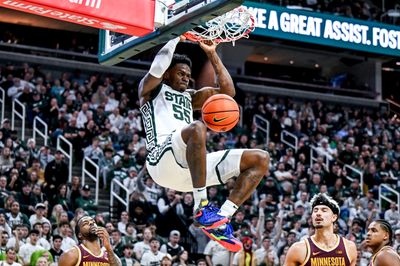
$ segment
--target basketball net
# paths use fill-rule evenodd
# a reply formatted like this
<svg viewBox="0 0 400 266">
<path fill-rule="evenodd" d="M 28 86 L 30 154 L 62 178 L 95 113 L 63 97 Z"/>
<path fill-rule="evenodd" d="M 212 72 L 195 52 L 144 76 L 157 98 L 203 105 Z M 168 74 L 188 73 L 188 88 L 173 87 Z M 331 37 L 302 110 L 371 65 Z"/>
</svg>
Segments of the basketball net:
<svg viewBox="0 0 400 266">
<path fill-rule="evenodd" d="M 183 35 L 189 40 L 194 42 L 205 41 L 211 41 L 216 43 L 227 42 L 232 42 L 234 47 L 236 40 L 243 38 L 248 38 L 250 33 L 254 30 L 254 19 L 250 12 L 245 8 L 243 7 L 239 7 L 225 14 L 215 18 L 205 23 L 205 25 L 199 26 L 188 32 Z"/>
</svg>

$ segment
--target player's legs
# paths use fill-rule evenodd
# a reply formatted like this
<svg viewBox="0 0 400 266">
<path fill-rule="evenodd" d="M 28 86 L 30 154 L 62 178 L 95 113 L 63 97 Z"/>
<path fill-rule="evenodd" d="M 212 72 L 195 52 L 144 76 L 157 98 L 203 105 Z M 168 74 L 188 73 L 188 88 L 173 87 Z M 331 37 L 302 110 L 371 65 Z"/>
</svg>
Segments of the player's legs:
<svg viewBox="0 0 400 266">
<path fill-rule="evenodd" d="M 195 121 L 181 131 L 182 140 L 186 143 L 186 159 L 191 175 L 192 182 L 193 184 L 193 188 L 201 188 L 205 187 L 206 183 L 206 134 L 207 130 L 205 125 L 199 121 Z"/>
<path fill-rule="evenodd" d="M 265 174 L 268 169 L 269 163 L 269 156 L 268 152 L 257 149 L 252 150 L 247 150 L 243 152 L 240 163 L 240 173 L 236 181 L 233 189 L 230 194 L 228 199 L 221 208 L 221 214 L 231 216 L 235 213 L 228 208 L 225 208 L 225 206 L 229 201 L 235 204 L 237 207 L 241 205 L 249 198 L 256 188 Z"/>
<path fill-rule="evenodd" d="M 249 198 L 267 171 L 269 163 L 269 154 L 265 151 L 257 149 L 234 149 L 230 150 L 220 151 L 207 154 L 207 186 L 226 183 L 227 180 L 235 176 L 237 177 L 234 188 L 229 196 L 228 200 L 222 205 L 220 214 L 229 217 L 233 216 L 239 206 Z"/>
<path fill-rule="evenodd" d="M 206 181 L 206 171 L 205 128 L 203 133 L 204 125 L 200 122 L 195 122 L 181 131 L 176 131 L 169 135 L 163 143 L 154 148 L 147 158 L 147 164 L 149 173 L 157 184 L 162 186 L 174 189 L 180 191 L 193 191 L 194 195 L 196 212 L 194 219 L 197 225 L 206 228 L 214 228 L 219 226 L 228 222 L 228 218 L 218 214 L 219 209 L 209 205 L 207 200 Z M 204 148 L 200 142 L 204 137 Z M 187 144 L 183 138 L 184 134 L 187 138 Z M 202 153 L 201 149 L 204 149 L 204 158 L 202 158 Z M 193 136 L 187 136 L 190 132 Z"/>
</svg>

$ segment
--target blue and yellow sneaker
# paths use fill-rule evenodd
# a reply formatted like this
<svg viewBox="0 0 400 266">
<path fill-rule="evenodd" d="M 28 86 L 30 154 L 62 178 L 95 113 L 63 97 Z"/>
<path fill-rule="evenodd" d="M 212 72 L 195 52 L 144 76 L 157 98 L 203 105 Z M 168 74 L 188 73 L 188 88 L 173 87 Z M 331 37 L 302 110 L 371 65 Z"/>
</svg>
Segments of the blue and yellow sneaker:
<svg viewBox="0 0 400 266">
<path fill-rule="evenodd" d="M 232 252 L 237 252 L 241 250 L 242 248 L 242 242 L 233 236 L 233 230 L 231 225 L 229 224 L 225 224 L 227 225 L 219 228 L 211 229 L 206 229 L 202 228 L 202 230 L 207 236 L 213 240 L 218 242 L 219 243 L 228 250 Z"/>
<path fill-rule="evenodd" d="M 229 222 L 229 218 L 222 216 L 218 214 L 219 210 L 219 209 L 211 205 L 208 201 L 209 200 L 202 200 L 199 207 L 195 212 L 194 217 L 194 225 L 200 228 L 211 229 L 219 227 Z"/>
</svg>

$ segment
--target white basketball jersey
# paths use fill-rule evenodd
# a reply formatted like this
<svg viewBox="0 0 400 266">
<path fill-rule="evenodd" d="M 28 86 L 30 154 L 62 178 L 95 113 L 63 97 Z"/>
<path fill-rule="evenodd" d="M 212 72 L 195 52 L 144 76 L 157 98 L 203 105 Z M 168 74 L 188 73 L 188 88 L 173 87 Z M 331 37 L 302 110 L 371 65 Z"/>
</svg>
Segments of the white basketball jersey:
<svg viewBox="0 0 400 266">
<path fill-rule="evenodd" d="M 169 86 L 165 84 L 160 84 L 159 88 L 156 89 L 150 100 L 143 105 L 140 109 L 146 134 L 146 147 L 148 151 L 151 151 L 155 146 L 163 143 L 167 136 L 176 130 L 184 127 L 193 122 L 193 112 L 191 98 L 190 94 L 187 92 L 181 92 L 174 90 Z"/>
</svg>

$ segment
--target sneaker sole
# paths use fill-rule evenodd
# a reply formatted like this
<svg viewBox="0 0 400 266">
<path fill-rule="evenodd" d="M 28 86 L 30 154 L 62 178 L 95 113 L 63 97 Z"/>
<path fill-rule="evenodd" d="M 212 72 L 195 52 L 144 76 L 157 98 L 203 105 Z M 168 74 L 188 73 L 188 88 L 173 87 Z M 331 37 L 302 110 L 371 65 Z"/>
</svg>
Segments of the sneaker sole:
<svg viewBox="0 0 400 266">
<path fill-rule="evenodd" d="M 206 230 L 203 228 L 200 229 L 211 239 L 220 243 L 223 247 L 232 252 L 239 252 L 242 248 L 242 243 L 236 240 L 229 239 L 234 242 L 236 242 L 233 244 L 229 243 L 215 237 Z"/>
<path fill-rule="evenodd" d="M 198 221 L 194 219 L 194 223 L 193 221 L 194 226 L 195 226 L 202 229 L 214 229 L 219 227 L 229 222 L 229 219 L 225 217 L 225 218 L 211 225 L 204 225 L 198 222 Z"/>
</svg>

